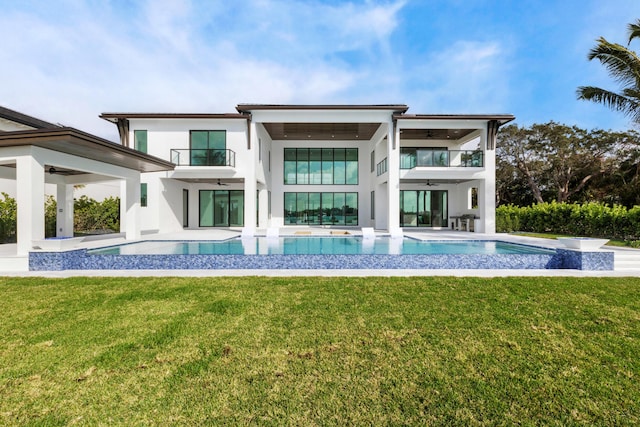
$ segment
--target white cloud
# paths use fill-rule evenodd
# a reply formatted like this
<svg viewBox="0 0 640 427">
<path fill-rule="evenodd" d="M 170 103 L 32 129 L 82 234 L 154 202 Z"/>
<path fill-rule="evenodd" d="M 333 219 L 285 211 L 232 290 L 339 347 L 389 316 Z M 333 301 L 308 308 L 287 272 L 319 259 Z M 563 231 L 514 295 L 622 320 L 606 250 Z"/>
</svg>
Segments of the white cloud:
<svg viewBox="0 0 640 427">
<path fill-rule="evenodd" d="M 411 73 L 410 84 L 421 88 L 410 102 L 414 110 L 447 113 L 459 113 L 502 112 L 508 88 L 508 77 L 504 47 L 497 42 L 458 41 L 441 51 L 434 53 L 423 63 L 418 65 Z"/>
<path fill-rule="evenodd" d="M 192 2 L 185 0 L 154 0 L 142 5 L 139 9 L 116 2 L 96 4 L 79 1 L 64 2 L 47 10 L 14 7 L 0 15 L 0 38 L 13 41 L 5 44 L 0 52 L 0 63 L 12 65 L 0 67 L 0 79 L 7 83 L 0 88 L 0 104 L 54 122 L 61 122 L 116 140 L 116 127 L 96 117 L 103 111 L 229 111 L 239 102 L 305 103 L 334 102 L 362 83 L 362 78 L 383 70 L 388 49 L 388 39 L 398 25 L 398 15 L 405 2 L 347 2 L 334 5 L 317 2 L 302 2 L 287 0 L 248 0 L 242 3 Z M 359 52 L 368 59 L 352 61 L 340 54 L 345 51 Z"/>
</svg>

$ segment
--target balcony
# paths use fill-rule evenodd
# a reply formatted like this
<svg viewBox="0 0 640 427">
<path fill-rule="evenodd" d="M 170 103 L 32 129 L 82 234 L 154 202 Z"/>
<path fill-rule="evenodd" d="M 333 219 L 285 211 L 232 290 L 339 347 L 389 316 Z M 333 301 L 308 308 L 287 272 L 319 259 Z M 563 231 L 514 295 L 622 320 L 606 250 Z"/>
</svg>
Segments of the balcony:
<svg viewBox="0 0 640 427">
<path fill-rule="evenodd" d="M 400 158 L 400 169 L 412 169 L 416 167 L 484 167 L 482 150 L 442 150 L 411 148 L 402 148 Z"/>
<path fill-rule="evenodd" d="M 228 166 L 235 167 L 235 160 L 236 154 L 234 151 L 227 149 L 171 149 L 171 162 L 179 166 Z"/>
</svg>

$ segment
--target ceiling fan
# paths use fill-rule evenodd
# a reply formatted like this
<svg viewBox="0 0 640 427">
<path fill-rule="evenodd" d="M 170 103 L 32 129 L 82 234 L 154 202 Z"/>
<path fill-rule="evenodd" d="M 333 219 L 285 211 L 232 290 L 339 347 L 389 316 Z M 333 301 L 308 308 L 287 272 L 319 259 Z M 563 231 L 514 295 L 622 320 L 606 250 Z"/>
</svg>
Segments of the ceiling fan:
<svg viewBox="0 0 640 427">
<path fill-rule="evenodd" d="M 217 181 L 217 185 L 220 186 L 228 186 L 228 184 L 224 183 L 223 184 L 219 178 Z"/>
<path fill-rule="evenodd" d="M 75 174 L 74 173 L 74 172 L 70 170 L 59 170 L 52 166 L 48 170 L 49 174 L 53 175 L 54 174 L 67 176 Z"/>
<path fill-rule="evenodd" d="M 438 186 L 440 184 L 434 183 L 433 184 L 430 180 L 426 180 L 425 186 L 430 187 L 434 186 Z"/>
</svg>

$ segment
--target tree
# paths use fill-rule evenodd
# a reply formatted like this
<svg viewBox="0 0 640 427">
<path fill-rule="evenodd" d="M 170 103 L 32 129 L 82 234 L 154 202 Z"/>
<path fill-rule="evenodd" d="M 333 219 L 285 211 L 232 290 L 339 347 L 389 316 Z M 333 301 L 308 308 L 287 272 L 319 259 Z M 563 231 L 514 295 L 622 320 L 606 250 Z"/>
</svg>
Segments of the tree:
<svg viewBox="0 0 640 427">
<path fill-rule="evenodd" d="M 496 146 L 497 184 L 499 203 L 512 203 L 520 205 L 528 205 L 530 200 L 540 203 L 553 200 L 558 202 L 594 200 L 592 189 L 591 183 L 606 176 L 611 178 L 607 190 L 609 194 L 618 194 L 622 188 L 631 189 L 637 181 L 637 151 L 639 136 L 636 132 L 587 131 L 574 126 L 570 127 L 553 122 L 543 124 L 535 124 L 528 128 L 511 125 L 504 127 L 498 135 L 498 141 Z M 622 170 L 620 163 L 622 159 L 627 159 L 628 163 Z M 595 200 L 601 200 L 602 193 Z M 625 172 L 620 177 L 620 170 Z"/>
<path fill-rule="evenodd" d="M 603 104 L 612 109 L 623 113 L 631 118 L 636 124 L 640 124 L 640 59 L 634 51 L 617 43 L 611 43 L 601 36 L 597 41 L 597 45 L 588 53 L 588 60 L 598 59 L 605 67 L 610 75 L 622 86 L 618 93 L 592 86 L 582 86 L 577 89 L 578 99 L 591 101 Z M 628 24 L 628 46 L 635 38 L 640 37 L 640 19 L 634 24 Z"/>
</svg>

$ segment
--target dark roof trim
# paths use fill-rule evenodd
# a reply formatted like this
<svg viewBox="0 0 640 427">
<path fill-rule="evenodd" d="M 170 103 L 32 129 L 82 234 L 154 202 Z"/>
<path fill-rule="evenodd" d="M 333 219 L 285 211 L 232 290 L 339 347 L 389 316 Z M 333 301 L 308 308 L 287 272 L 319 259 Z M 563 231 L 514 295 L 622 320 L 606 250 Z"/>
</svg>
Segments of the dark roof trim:
<svg viewBox="0 0 640 427">
<path fill-rule="evenodd" d="M 46 129 L 10 132 L 0 133 L 0 147 L 23 146 L 35 146 L 85 158 L 143 172 L 154 172 L 172 170 L 176 167 L 170 162 L 115 143 L 73 128 L 65 127 L 61 127 L 54 129 Z"/>
<path fill-rule="evenodd" d="M 391 110 L 395 112 L 405 113 L 409 107 L 403 104 L 389 104 L 367 105 L 355 105 L 351 104 L 347 105 L 292 105 L 270 104 L 238 104 L 235 109 L 240 112 L 248 112 L 258 110 Z"/>
<path fill-rule="evenodd" d="M 37 129 L 52 128 L 57 128 L 61 126 L 59 126 L 19 112 L 0 106 L 0 118 L 2 118 L 13 122 L 32 127 Z"/>
<path fill-rule="evenodd" d="M 213 113 L 103 113 L 98 117 L 115 123 L 119 119 L 242 119 L 246 120 L 248 116 L 244 114 L 232 113 L 217 114 Z"/>
<path fill-rule="evenodd" d="M 393 116 L 394 120 L 481 120 L 485 121 L 496 120 L 501 126 L 515 119 L 515 116 L 509 114 L 495 115 L 473 114 L 417 114 L 413 115 L 397 114 Z"/>
</svg>

